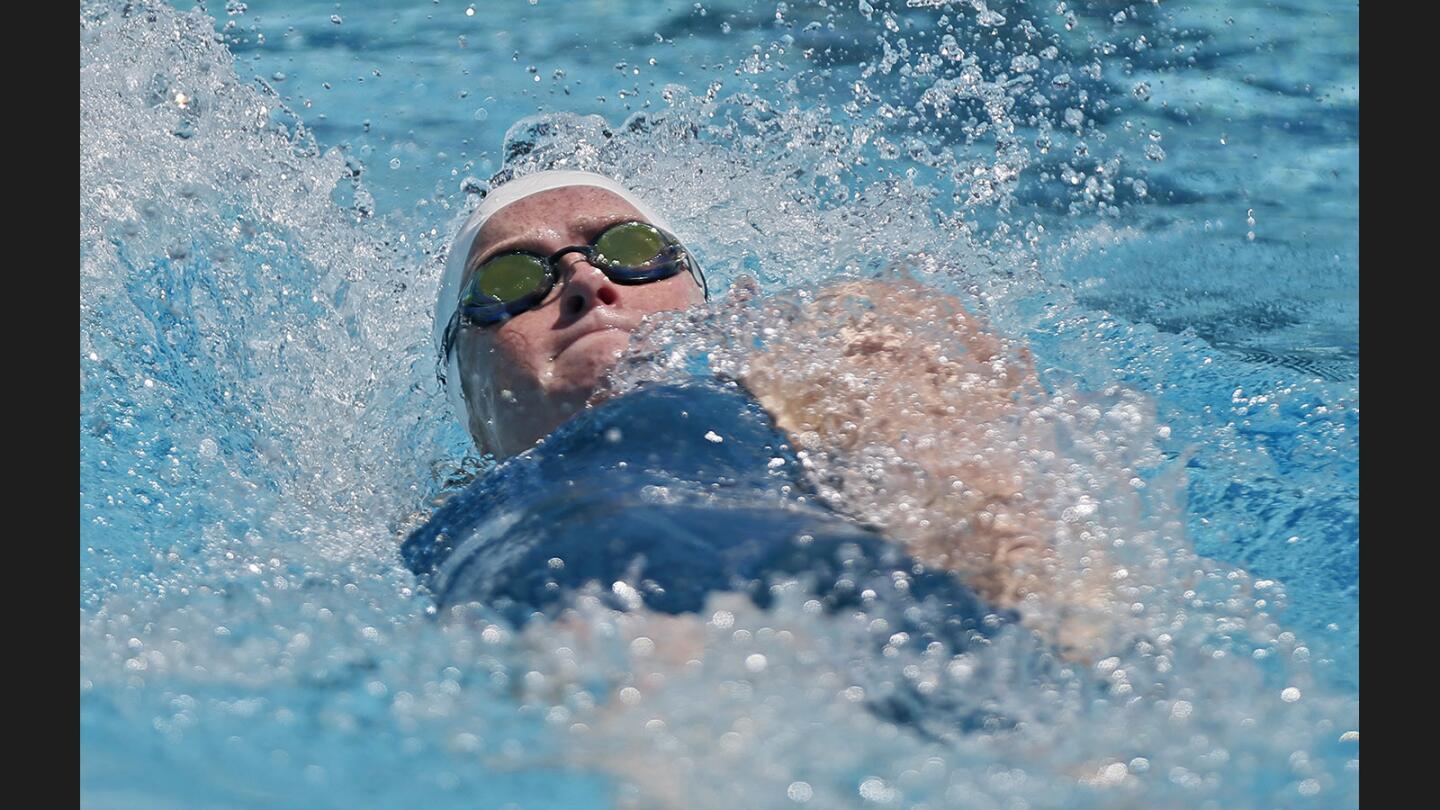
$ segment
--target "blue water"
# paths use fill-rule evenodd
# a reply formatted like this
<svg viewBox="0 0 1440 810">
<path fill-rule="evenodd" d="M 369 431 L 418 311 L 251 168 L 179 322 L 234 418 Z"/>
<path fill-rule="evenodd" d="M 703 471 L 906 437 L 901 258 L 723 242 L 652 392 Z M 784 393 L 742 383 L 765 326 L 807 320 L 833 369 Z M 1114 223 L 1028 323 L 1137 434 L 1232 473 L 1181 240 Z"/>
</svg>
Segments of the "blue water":
<svg viewBox="0 0 1440 810">
<path fill-rule="evenodd" d="M 81 4 L 81 781 L 86 806 L 647 806 L 639 769 L 684 774 L 690 806 L 1348 806 L 1358 803 L 1358 10 L 1343 3 L 805 3 L 536 3 L 206 3 L 202 5 Z M 734 606 L 707 619 L 699 666 L 644 653 L 665 630 L 594 609 L 588 640 L 563 627 L 514 628 L 497 616 L 440 623 L 396 551 L 441 494 L 487 466 L 444 410 L 429 344 L 430 307 L 449 235 L 505 158 L 524 170 L 563 163 L 621 175 L 658 200 L 693 243 L 721 300 L 743 272 L 770 294 L 899 265 L 984 314 L 997 331 L 1029 346 L 1062 419 L 1075 418 L 1077 469 L 1100 501 L 1088 530 L 1183 560 L 1186 546 L 1229 567 L 1156 582 L 1144 608 L 1174 634 L 1173 652 L 1118 650 L 1089 671 L 1115 691 L 1084 703 L 1015 674 L 1033 652 L 1017 639 L 973 660 L 942 662 L 917 649 L 856 658 L 858 628 L 780 599 L 769 613 Z M 937 743 L 886 726 L 848 692 L 862 669 L 868 679 L 949 679 L 1035 713 L 1023 730 Z M 739 303 L 702 328 L 653 338 L 724 362 L 728 336 L 756 327 L 757 308 Z M 618 711 L 628 686 L 645 694 L 639 711 Z"/>
</svg>

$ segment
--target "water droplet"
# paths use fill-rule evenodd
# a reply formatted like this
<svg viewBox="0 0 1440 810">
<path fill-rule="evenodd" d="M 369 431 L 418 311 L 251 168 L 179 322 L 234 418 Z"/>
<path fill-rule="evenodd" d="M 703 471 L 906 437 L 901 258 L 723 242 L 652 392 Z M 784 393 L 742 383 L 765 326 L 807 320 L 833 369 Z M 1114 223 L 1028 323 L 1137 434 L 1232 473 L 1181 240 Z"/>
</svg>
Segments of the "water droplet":
<svg viewBox="0 0 1440 810">
<path fill-rule="evenodd" d="M 1006 17 L 999 13 L 988 9 L 981 10 L 976 19 L 977 23 L 983 27 L 997 27 L 1006 24 Z"/>
<path fill-rule="evenodd" d="M 1018 73 L 1024 73 L 1036 70 L 1040 67 L 1040 59 L 1032 54 L 1021 54 L 1012 58 L 1011 63 L 1011 71 Z"/>
</svg>

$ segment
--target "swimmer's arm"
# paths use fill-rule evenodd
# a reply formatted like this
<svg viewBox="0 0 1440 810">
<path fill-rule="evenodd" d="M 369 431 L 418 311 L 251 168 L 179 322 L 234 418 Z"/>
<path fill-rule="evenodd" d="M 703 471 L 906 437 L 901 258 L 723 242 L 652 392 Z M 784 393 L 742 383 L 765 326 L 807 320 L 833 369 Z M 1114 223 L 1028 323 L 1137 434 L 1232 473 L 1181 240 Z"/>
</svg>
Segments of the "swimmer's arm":
<svg viewBox="0 0 1440 810">
<path fill-rule="evenodd" d="M 964 308 L 958 298 L 909 280 L 867 280 L 842 283 L 823 290 L 799 309 L 773 313 L 781 332 L 750 358 L 740 378 L 802 452 L 844 465 L 844 459 L 880 447 L 894 448 L 925 480 L 894 482 L 895 495 L 926 500 L 913 506 L 944 509 L 952 518 L 972 518 L 969 545 L 973 551 L 983 535 L 994 561 L 1001 564 L 1012 553 L 1041 544 L 1047 526 L 1028 519 L 1025 511 L 1006 507 L 1023 502 L 1028 478 L 1005 439 L 1019 440 L 1024 430 L 998 431 L 1024 417 L 1022 399 L 1040 392 L 1028 349 L 1007 345 Z M 903 530 L 892 534 L 912 546 L 927 538 L 923 531 Z"/>
<path fill-rule="evenodd" d="M 1084 651 L 1096 645 L 1101 632 L 1087 607 L 1103 603 L 1103 584 L 1065 583 L 1062 590 L 1046 573 L 1055 570 L 1049 558 L 1057 522 L 1049 513 L 1034 457 L 1054 450 L 1052 437 L 1028 415 L 1042 392 L 1028 350 L 998 338 L 954 296 L 909 280 L 846 282 L 821 291 L 800 308 L 777 306 L 767 321 L 780 327 L 776 337 L 750 357 L 740 378 L 802 452 L 834 481 L 830 500 L 846 507 L 862 503 L 860 518 L 877 525 L 925 564 L 957 571 L 987 602 L 1008 608 L 1042 600 L 1064 605 L 1050 631 L 1063 648 Z"/>
</svg>

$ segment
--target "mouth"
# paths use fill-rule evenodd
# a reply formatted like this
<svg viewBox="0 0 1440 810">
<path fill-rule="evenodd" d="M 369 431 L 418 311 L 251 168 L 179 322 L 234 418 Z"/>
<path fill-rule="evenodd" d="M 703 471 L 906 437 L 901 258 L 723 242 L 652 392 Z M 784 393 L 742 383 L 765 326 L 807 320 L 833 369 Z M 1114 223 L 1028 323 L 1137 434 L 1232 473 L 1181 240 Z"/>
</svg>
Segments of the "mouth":
<svg viewBox="0 0 1440 810">
<path fill-rule="evenodd" d="M 554 353 L 552 360 L 556 359 L 578 344 L 593 339 L 598 335 L 620 332 L 626 335 L 627 342 L 629 336 L 639 325 L 643 318 L 640 314 L 623 310 L 617 310 L 606 307 L 593 310 L 585 319 L 586 323 L 576 325 L 577 331 L 563 342 Z"/>
<path fill-rule="evenodd" d="M 594 328 L 581 333 L 568 341 L 556 352 L 555 357 L 559 357 L 577 345 L 582 343 L 595 336 L 605 334 L 619 332 L 629 337 L 631 330 L 617 325 L 607 324 L 602 324 Z"/>
</svg>

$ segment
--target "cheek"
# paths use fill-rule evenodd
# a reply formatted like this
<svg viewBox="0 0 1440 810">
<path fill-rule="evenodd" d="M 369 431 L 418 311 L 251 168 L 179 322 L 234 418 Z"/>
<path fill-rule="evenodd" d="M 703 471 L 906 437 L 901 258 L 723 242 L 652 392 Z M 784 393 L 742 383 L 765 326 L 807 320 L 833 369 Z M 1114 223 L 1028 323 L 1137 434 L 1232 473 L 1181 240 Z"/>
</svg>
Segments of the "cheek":
<svg viewBox="0 0 1440 810">
<path fill-rule="evenodd" d="M 485 335 L 475 341 L 477 364 L 481 371 L 492 379 L 498 388 L 515 388 L 517 383 L 538 381 L 543 375 L 548 361 L 547 346 L 536 336 L 531 334 L 520 324 L 511 321 L 494 333 Z"/>
<path fill-rule="evenodd" d="M 693 279 L 685 272 L 674 277 L 653 284 L 635 288 L 643 292 L 639 300 L 642 309 L 651 312 L 685 309 L 703 301 L 703 293 Z"/>
</svg>

